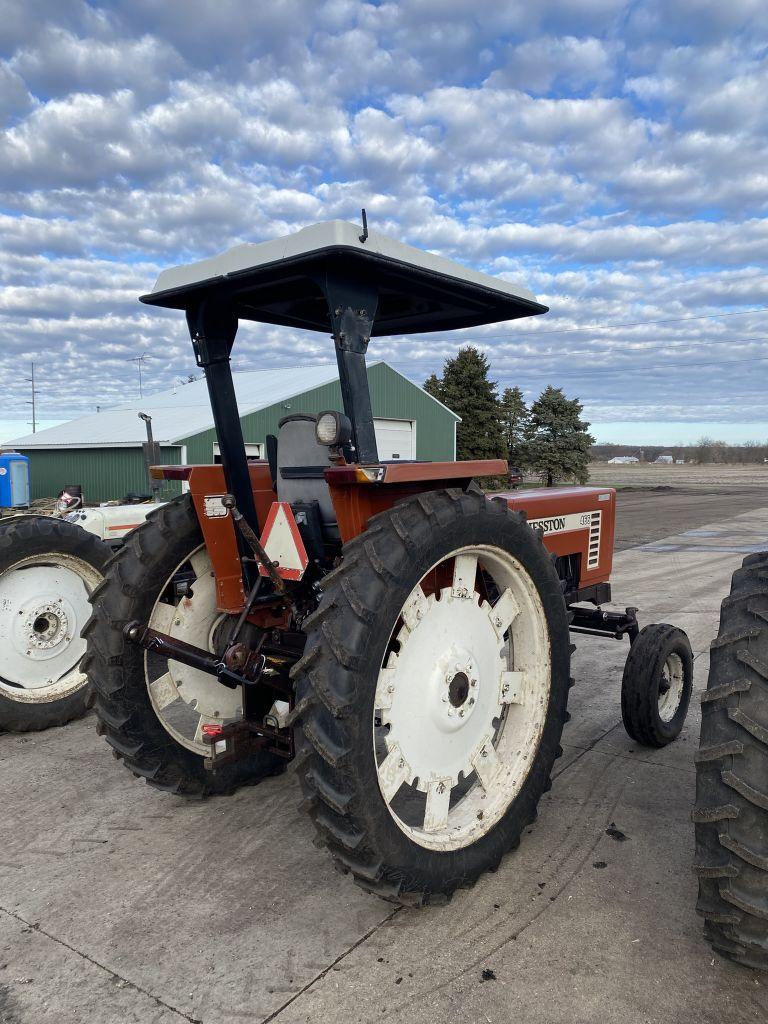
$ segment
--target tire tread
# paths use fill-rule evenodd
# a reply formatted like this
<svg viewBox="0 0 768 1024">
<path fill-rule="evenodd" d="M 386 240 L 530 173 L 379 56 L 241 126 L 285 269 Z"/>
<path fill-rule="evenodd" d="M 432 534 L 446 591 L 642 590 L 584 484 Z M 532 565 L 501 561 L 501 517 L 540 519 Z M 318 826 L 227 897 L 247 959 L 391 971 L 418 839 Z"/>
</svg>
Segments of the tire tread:
<svg viewBox="0 0 768 1024">
<path fill-rule="evenodd" d="M 768 594 L 768 553 L 749 555 L 733 576 L 730 595 L 722 601 L 718 637 L 712 642 L 708 689 L 702 696 L 702 718 L 700 748 L 696 758 L 697 792 L 693 815 L 696 837 L 696 867 L 699 874 L 698 912 L 705 918 L 705 935 L 718 953 L 747 967 L 768 970 L 768 795 L 764 781 L 768 778 L 768 619 L 765 611 Z"/>
</svg>

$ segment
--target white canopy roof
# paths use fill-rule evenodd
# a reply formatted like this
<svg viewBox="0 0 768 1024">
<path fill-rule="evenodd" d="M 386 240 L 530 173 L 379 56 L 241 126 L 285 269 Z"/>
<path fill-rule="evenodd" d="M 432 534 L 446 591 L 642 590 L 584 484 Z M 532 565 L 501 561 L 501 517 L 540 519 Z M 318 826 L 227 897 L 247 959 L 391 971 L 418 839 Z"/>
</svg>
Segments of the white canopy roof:
<svg viewBox="0 0 768 1024">
<path fill-rule="evenodd" d="M 536 303 L 535 295 L 526 288 L 475 270 L 453 261 L 408 245 L 371 230 L 364 242 L 360 239 L 361 227 L 339 219 L 308 226 L 296 232 L 270 241 L 241 244 L 213 257 L 163 270 L 148 298 L 159 293 L 187 287 L 327 250 L 344 248 L 368 255 L 374 254 L 389 260 L 445 277 L 472 284 L 530 302 Z"/>
</svg>

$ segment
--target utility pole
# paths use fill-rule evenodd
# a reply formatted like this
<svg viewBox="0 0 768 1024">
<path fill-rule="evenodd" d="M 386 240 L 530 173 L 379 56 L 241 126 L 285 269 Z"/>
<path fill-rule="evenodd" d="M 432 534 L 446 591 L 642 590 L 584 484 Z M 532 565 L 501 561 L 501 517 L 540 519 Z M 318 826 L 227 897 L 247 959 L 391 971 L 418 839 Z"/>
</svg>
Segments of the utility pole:
<svg viewBox="0 0 768 1024">
<path fill-rule="evenodd" d="M 145 353 L 135 357 L 132 357 L 128 360 L 136 363 L 138 371 L 139 387 L 139 397 L 143 399 L 142 378 L 142 368 L 143 362 L 146 357 Z"/>
<path fill-rule="evenodd" d="M 31 384 L 31 401 L 26 402 L 26 404 L 30 404 L 32 408 L 32 419 L 31 423 L 32 427 L 32 434 L 36 433 L 36 395 L 39 393 L 35 387 L 35 377 L 34 375 L 35 365 L 33 361 L 31 364 L 31 378 L 25 378 L 27 382 Z"/>
</svg>

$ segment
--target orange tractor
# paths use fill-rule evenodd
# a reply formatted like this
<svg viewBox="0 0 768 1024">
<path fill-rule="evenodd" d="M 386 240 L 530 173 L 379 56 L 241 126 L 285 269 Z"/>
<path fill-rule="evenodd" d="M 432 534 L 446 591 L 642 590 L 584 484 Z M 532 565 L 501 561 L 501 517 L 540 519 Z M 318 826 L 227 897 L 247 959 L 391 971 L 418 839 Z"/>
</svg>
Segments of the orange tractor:
<svg viewBox="0 0 768 1024">
<path fill-rule="evenodd" d="M 506 462 L 386 463 L 378 455 L 364 358 L 372 336 L 452 330 L 546 312 L 526 290 L 342 222 L 328 222 L 269 243 L 239 246 L 220 256 L 166 271 L 143 302 L 185 311 L 197 362 L 205 370 L 221 453 L 221 466 L 154 467 L 157 476 L 184 481 L 186 494 L 158 509 L 128 539 L 93 596 L 85 665 L 95 688 L 100 730 L 131 771 L 159 788 L 190 795 L 219 794 L 278 772 L 295 758 L 311 818 L 338 865 L 371 892 L 408 905 L 444 901 L 516 847 L 549 783 L 565 720 L 570 678 L 570 631 L 631 639 L 622 692 L 623 721 L 636 741 L 659 746 L 675 738 L 685 717 L 692 684 L 692 655 L 686 636 L 670 625 L 638 627 L 634 610 L 609 608 L 616 494 L 609 488 L 544 489 L 488 497 L 474 481 L 504 475 Z M 344 411 L 289 415 L 267 441 L 265 461 L 247 460 L 229 361 L 240 319 L 331 333 L 336 348 Z"/>
</svg>

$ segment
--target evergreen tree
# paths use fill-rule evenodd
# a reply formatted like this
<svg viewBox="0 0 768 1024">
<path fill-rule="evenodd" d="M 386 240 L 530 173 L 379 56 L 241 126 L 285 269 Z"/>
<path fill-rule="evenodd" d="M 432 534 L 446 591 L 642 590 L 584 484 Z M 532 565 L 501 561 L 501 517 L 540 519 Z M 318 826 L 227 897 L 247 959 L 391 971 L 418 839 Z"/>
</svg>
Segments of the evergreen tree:
<svg viewBox="0 0 768 1024">
<path fill-rule="evenodd" d="M 443 401 L 442 380 L 434 373 L 424 382 L 424 390 L 435 398 L 442 402 Z"/>
<path fill-rule="evenodd" d="M 524 460 L 524 434 L 529 415 L 521 389 L 516 386 L 505 389 L 500 403 L 502 432 L 508 451 L 508 459 L 510 463 L 517 465 Z"/>
<path fill-rule="evenodd" d="M 589 450 L 595 439 L 586 431 L 590 424 L 580 419 L 583 408 L 578 399 L 568 400 L 561 389 L 549 386 L 531 406 L 530 419 L 525 431 L 526 454 L 525 463 L 530 469 L 550 486 L 559 481 L 574 481 L 584 484 L 588 478 Z"/>
<path fill-rule="evenodd" d="M 446 360 L 441 379 L 433 374 L 425 383 L 425 389 L 462 418 L 457 425 L 457 460 L 498 458 L 506 456 L 506 448 L 499 418 L 499 401 L 495 383 L 488 379 L 489 364 L 486 356 L 473 346 L 468 346 L 459 350 L 456 357 Z"/>
</svg>

